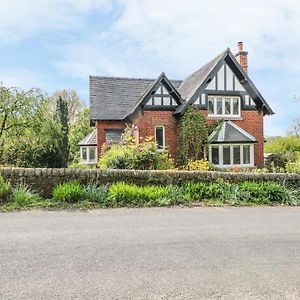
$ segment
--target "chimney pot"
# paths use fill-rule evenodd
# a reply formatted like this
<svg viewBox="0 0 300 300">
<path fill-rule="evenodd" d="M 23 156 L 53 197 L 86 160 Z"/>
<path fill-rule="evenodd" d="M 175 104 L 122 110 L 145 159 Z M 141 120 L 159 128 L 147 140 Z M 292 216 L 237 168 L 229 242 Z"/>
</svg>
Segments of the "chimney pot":
<svg viewBox="0 0 300 300">
<path fill-rule="evenodd" d="M 243 42 L 241 41 L 237 43 L 238 49 L 238 51 L 235 56 L 237 60 L 246 73 L 247 73 L 248 69 L 248 52 L 246 51 L 244 51 Z"/>
</svg>

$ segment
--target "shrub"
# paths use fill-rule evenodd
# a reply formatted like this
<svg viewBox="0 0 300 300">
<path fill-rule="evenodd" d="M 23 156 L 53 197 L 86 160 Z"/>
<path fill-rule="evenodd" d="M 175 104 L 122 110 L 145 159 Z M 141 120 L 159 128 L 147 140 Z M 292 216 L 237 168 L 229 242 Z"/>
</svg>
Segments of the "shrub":
<svg viewBox="0 0 300 300">
<path fill-rule="evenodd" d="M 109 197 L 112 206 L 118 206 L 116 207 L 125 206 L 141 206 L 145 205 L 150 206 L 158 206 L 165 205 L 178 204 L 182 198 L 180 195 L 180 188 L 172 186 L 165 187 L 157 186 L 148 186 L 140 187 L 134 184 L 128 184 L 121 182 L 111 185 L 109 192 Z"/>
<path fill-rule="evenodd" d="M 123 145 L 112 144 L 110 147 L 108 147 L 102 155 L 99 164 L 100 168 L 105 169 L 105 168 L 118 169 L 132 169 L 133 167 L 133 154 L 131 148 L 132 147 L 127 147 Z"/>
<path fill-rule="evenodd" d="M 184 168 L 184 169 L 188 170 L 192 170 L 205 171 L 212 170 L 213 168 L 211 164 L 211 163 L 204 159 L 199 159 L 201 160 L 189 160 L 187 164 Z"/>
<path fill-rule="evenodd" d="M 94 169 L 97 167 L 94 165 L 88 164 L 74 163 L 69 165 L 68 164 L 68 168 L 75 169 Z"/>
<path fill-rule="evenodd" d="M 70 203 L 75 203 L 79 201 L 84 199 L 85 193 L 85 191 L 81 184 L 77 181 L 71 181 L 60 184 L 54 188 L 52 195 L 53 196 L 53 200 L 58 201 L 60 201 Z"/>
<path fill-rule="evenodd" d="M 300 175 L 300 159 L 296 162 L 288 162 L 286 165 L 286 171 L 290 173 L 299 173 Z"/>
<path fill-rule="evenodd" d="M 144 142 L 137 145 L 134 143 L 124 144 L 122 145 L 118 144 L 114 144 L 106 148 L 101 157 L 99 164 L 100 168 L 105 169 L 105 168 L 116 169 L 139 169 L 143 170 L 160 169 L 168 169 L 173 168 L 173 163 L 169 158 L 167 153 L 163 153 L 159 152 L 156 143 L 152 142 L 152 138 L 147 138 Z"/>
<path fill-rule="evenodd" d="M 84 199 L 90 201 L 98 203 L 105 204 L 106 202 L 107 197 L 108 189 L 107 185 L 104 185 L 98 186 L 95 184 L 88 184 L 84 189 Z"/>
<path fill-rule="evenodd" d="M 8 198 L 9 194 L 11 190 L 11 187 L 9 182 L 4 181 L 3 177 L 1 175 L 0 178 L 0 203 L 6 201 Z"/>
<path fill-rule="evenodd" d="M 277 183 L 273 182 L 243 182 L 240 184 L 240 188 L 245 191 L 249 192 L 251 197 L 251 201 L 264 204 L 269 204 L 273 202 L 279 202 L 283 203 L 287 201 L 288 199 L 288 195 L 286 189 L 281 185 Z"/>
<path fill-rule="evenodd" d="M 23 207 L 28 205 L 33 204 L 41 200 L 42 199 L 39 194 L 34 191 L 33 191 L 23 184 L 21 184 L 14 188 L 13 187 L 10 196 L 10 201 L 13 202 L 19 206 Z"/>
</svg>

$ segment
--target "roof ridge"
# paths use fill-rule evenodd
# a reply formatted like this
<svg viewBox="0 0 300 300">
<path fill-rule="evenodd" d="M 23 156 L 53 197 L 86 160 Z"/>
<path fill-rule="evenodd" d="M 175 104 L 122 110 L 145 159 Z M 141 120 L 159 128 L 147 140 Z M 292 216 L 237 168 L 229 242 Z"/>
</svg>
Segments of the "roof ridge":
<svg viewBox="0 0 300 300">
<path fill-rule="evenodd" d="M 88 77 L 93 78 L 101 78 L 108 79 L 125 80 L 144 80 L 153 81 L 157 79 L 158 78 L 148 78 L 128 77 L 112 76 L 103 76 L 91 75 Z M 184 80 L 180 79 L 168 79 L 171 81 L 176 81 L 181 82 Z M 166 74 L 163 72 L 162 72 L 162 73 Z"/>
</svg>

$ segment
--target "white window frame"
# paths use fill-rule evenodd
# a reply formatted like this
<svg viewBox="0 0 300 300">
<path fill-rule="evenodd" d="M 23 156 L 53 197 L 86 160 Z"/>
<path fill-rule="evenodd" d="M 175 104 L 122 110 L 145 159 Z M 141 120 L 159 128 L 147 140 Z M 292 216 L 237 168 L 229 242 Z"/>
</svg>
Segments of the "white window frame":
<svg viewBox="0 0 300 300">
<path fill-rule="evenodd" d="M 155 126 L 155 132 L 154 137 L 155 135 L 155 141 L 158 146 L 157 141 L 156 132 L 157 128 L 163 128 L 163 147 L 158 149 L 158 151 L 163 152 L 164 152 L 166 147 L 165 134 L 165 126 L 163 125 L 159 125 Z"/>
<path fill-rule="evenodd" d="M 97 146 L 83 146 L 81 147 L 80 148 L 80 159 L 82 164 L 95 164 L 97 163 L 98 155 L 97 150 Z M 90 159 L 90 149 L 93 148 L 95 149 L 95 159 L 93 160 Z M 85 147 L 87 154 L 87 158 L 85 161 L 83 158 L 83 150 Z"/>
<path fill-rule="evenodd" d="M 239 144 L 241 143 L 236 143 L 232 144 L 210 144 L 209 147 L 209 160 L 212 164 L 212 147 L 218 147 L 219 149 L 219 164 L 216 165 L 217 167 L 222 168 L 233 167 L 234 165 L 240 167 L 254 167 L 254 145 L 252 142 L 251 144 L 247 143 Z M 245 145 L 250 146 L 250 163 L 246 164 L 244 164 L 243 159 L 243 146 L 247 146 Z M 233 147 L 235 146 L 239 146 L 240 148 L 240 164 L 234 164 L 233 161 Z M 223 147 L 230 147 L 230 164 L 224 164 L 223 161 Z"/>
<path fill-rule="evenodd" d="M 219 95 L 216 95 L 212 96 L 208 96 L 208 107 L 210 101 L 213 101 L 214 108 L 214 112 L 213 113 L 209 113 L 209 106 L 208 109 L 208 117 L 214 117 L 233 118 L 240 118 L 241 116 L 241 98 L 238 96 L 229 96 Z M 217 114 L 217 99 L 220 99 L 218 98 L 222 98 L 222 112 L 221 114 Z M 230 114 L 225 114 L 225 99 L 227 99 L 230 98 Z M 239 110 L 238 114 L 233 114 L 233 99 L 237 99 L 238 101 L 238 110 Z"/>
</svg>

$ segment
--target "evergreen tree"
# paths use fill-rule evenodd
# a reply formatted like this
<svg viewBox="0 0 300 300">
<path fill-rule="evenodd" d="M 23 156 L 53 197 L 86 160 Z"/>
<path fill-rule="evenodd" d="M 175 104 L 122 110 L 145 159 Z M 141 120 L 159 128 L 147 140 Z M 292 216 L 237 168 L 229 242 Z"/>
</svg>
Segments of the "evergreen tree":
<svg viewBox="0 0 300 300">
<path fill-rule="evenodd" d="M 69 140 L 68 136 L 69 132 L 69 118 L 68 107 L 68 103 L 65 99 L 60 96 L 59 96 L 57 100 L 56 117 L 58 123 L 59 123 L 61 131 L 60 141 L 61 149 L 61 154 L 60 163 L 57 164 L 61 167 L 67 167 L 69 159 Z"/>
</svg>

